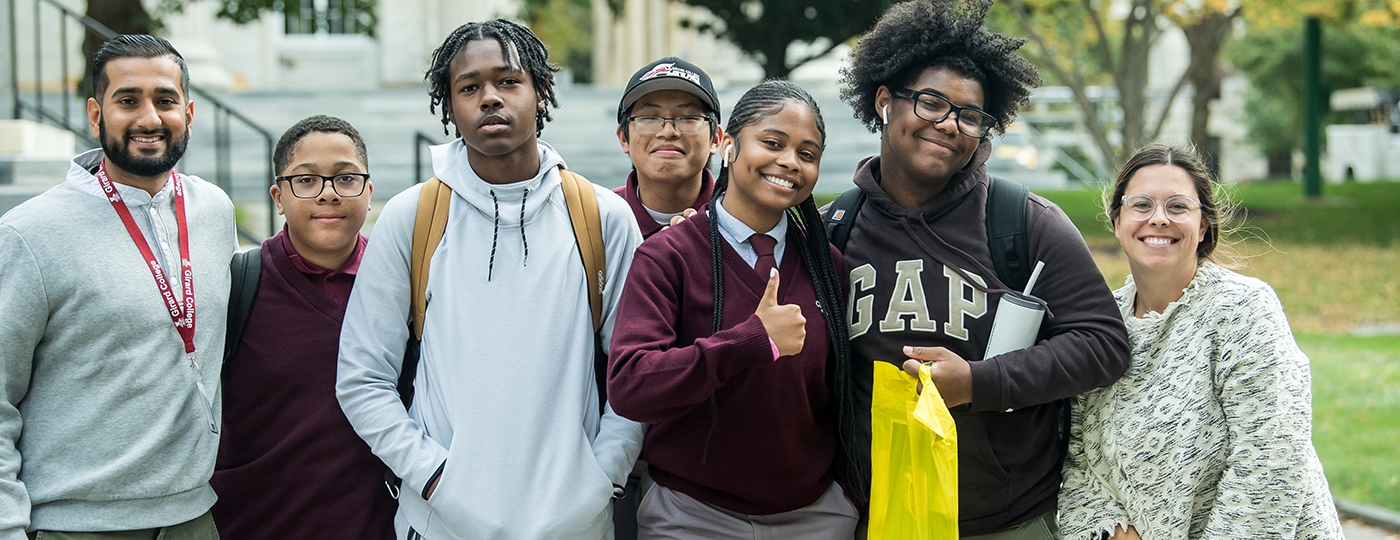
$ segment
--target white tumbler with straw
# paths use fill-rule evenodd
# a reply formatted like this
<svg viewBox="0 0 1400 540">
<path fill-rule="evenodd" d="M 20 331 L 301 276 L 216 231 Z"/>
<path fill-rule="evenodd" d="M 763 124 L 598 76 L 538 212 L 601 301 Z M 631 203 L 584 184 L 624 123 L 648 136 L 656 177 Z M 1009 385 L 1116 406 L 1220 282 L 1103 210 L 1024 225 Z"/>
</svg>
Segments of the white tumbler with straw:
<svg viewBox="0 0 1400 540">
<path fill-rule="evenodd" d="M 1026 348 L 1034 344 L 1040 328 L 1045 311 L 1042 305 L 1007 294 L 1003 294 L 1000 299 L 984 358 L 988 358 L 1008 352 Z M 1044 266 L 1043 261 L 1038 261 L 1022 294 L 1031 297 L 1030 293 Z"/>
</svg>

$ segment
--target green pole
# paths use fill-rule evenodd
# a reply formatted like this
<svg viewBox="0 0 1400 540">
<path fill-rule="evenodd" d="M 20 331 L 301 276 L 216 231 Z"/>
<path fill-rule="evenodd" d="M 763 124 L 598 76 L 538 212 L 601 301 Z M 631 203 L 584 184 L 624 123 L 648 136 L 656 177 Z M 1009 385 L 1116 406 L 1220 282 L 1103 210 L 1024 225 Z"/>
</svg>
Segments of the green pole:
<svg viewBox="0 0 1400 540">
<path fill-rule="evenodd" d="M 1320 20 L 1316 17 L 1309 17 L 1306 21 L 1303 57 L 1304 79 L 1304 147 L 1306 162 L 1304 173 L 1305 193 L 1310 198 L 1322 197 L 1322 179 L 1320 171 L 1320 161 L 1322 126 L 1322 100 L 1324 96 L 1321 80 L 1320 58 L 1321 54 L 1321 29 Z"/>
</svg>

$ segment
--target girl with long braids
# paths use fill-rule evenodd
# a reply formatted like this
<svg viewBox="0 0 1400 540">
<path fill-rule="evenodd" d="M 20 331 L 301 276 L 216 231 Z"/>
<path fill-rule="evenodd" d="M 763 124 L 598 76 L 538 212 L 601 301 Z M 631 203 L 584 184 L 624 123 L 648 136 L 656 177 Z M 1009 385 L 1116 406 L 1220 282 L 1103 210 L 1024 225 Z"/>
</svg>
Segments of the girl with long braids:
<svg viewBox="0 0 1400 540">
<path fill-rule="evenodd" d="M 648 239 L 636 252 L 619 307 L 608 376 L 608 397 L 616 413 L 651 426 L 641 455 L 649 464 L 637 517 L 640 539 L 765 537 L 800 539 L 852 539 L 859 515 L 855 502 L 864 498 L 864 488 L 848 481 L 865 477 L 854 464 L 856 414 L 844 312 L 844 261 L 828 242 L 811 196 L 826 141 L 824 124 L 816 101 L 796 84 L 774 80 L 756 85 L 737 102 L 725 131 L 721 169 L 707 211 Z"/>
</svg>

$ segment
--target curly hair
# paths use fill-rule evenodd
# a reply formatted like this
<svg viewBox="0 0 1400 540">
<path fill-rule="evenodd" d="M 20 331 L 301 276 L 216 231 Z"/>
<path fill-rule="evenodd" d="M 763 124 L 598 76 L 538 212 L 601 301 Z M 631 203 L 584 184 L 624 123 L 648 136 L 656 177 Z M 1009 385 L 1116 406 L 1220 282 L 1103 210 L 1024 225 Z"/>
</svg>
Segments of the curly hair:
<svg viewBox="0 0 1400 540">
<path fill-rule="evenodd" d="M 430 111 L 436 112 L 439 105 L 443 105 L 450 100 L 450 63 L 466 43 L 480 40 L 493 39 L 500 42 L 508 67 L 529 73 L 536 93 L 548 106 L 537 110 L 537 135 L 541 134 L 545 124 L 552 119 L 549 107 L 559 107 L 554 85 L 554 73 L 560 71 L 561 67 L 548 62 L 548 48 L 529 28 L 505 19 L 496 19 L 491 21 L 462 24 L 446 38 L 442 45 L 433 51 L 431 64 L 425 75 L 431 100 Z M 444 105 L 441 115 L 441 121 L 444 126 L 444 134 L 448 134 L 447 126 L 452 122 Z"/>
<path fill-rule="evenodd" d="M 984 109 L 996 118 L 995 132 L 1002 133 L 1021 107 L 1028 103 L 1031 89 L 1042 84 L 1041 76 L 1034 65 L 1015 53 L 1027 40 L 989 31 L 984 24 L 993 0 L 913 0 L 893 6 L 856 44 L 849 66 L 841 68 L 840 97 L 854 108 L 854 117 L 862 122 L 873 133 L 878 133 L 881 125 L 879 113 L 875 108 L 875 97 L 879 87 L 907 86 L 919 78 L 927 68 L 944 67 L 981 83 L 985 96 Z"/>
</svg>

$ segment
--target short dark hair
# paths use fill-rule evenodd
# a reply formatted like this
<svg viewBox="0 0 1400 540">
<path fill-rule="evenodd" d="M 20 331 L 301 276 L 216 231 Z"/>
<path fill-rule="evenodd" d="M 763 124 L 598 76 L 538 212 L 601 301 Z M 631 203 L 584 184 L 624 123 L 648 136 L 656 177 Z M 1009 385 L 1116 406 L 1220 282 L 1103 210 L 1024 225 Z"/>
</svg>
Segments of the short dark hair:
<svg viewBox="0 0 1400 540">
<path fill-rule="evenodd" d="M 438 48 L 433 51 L 431 64 L 425 75 L 431 100 L 430 111 L 436 112 L 438 106 L 451 101 L 450 63 L 466 43 L 479 40 L 494 39 L 500 43 L 509 67 L 517 68 L 529 73 L 535 90 L 539 97 L 546 102 L 546 107 L 536 110 L 537 135 L 541 133 L 546 122 L 552 119 L 549 110 L 550 106 L 557 108 L 559 104 L 554 89 L 554 73 L 560 71 L 560 67 L 548 62 L 548 48 L 529 28 L 505 19 L 497 19 L 489 21 L 463 24 L 453 31 Z M 446 107 L 443 107 L 441 121 L 444 126 L 444 134 L 449 134 L 447 127 L 451 122 Z"/>
<path fill-rule="evenodd" d="M 356 129 L 348 122 L 339 118 L 323 115 L 314 115 L 298 122 L 286 130 L 280 138 L 275 148 L 273 156 L 274 174 L 280 175 L 291 163 L 292 156 L 299 142 L 310 133 L 337 133 L 342 134 L 349 138 L 356 148 L 356 156 L 368 167 L 367 151 L 364 141 Z"/>
<path fill-rule="evenodd" d="M 1026 40 L 989 31 L 984 24 L 993 0 L 913 0 L 893 6 L 857 43 L 849 66 L 841 68 L 840 97 L 855 109 L 854 115 L 873 133 L 878 133 L 881 125 L 879 112 L 875 110 L 875 96 L 880 85 L 894 89 L 912 84 L 927 68 L 944 67 L 979 82 L 983 87 L 985 102 L 982 108 L 997 119 L 994 131 L 1002 134 L 1021 107 L 1028 103 L 1031 89 L 1043 83 L 1040 74 L 1032 64 L 1015 53 Z"/>
<path fill-rule="evenodd" d="M 141 34 L 124 34 L 115 37 L 105 42 L 93 57 L 91 76 L 93 87 L 93 97 L 100 102 L 110 82 L 105 71 L 106 64 L 112 60 L 123 58 L 152 58 L 169 57 L 178 64 L 181 70 L 180 87 L 181 95 L 185 100 L 189 100 L 189 69 L 183 58 L 170 42 L 162 38 Z"/>
</svg>

